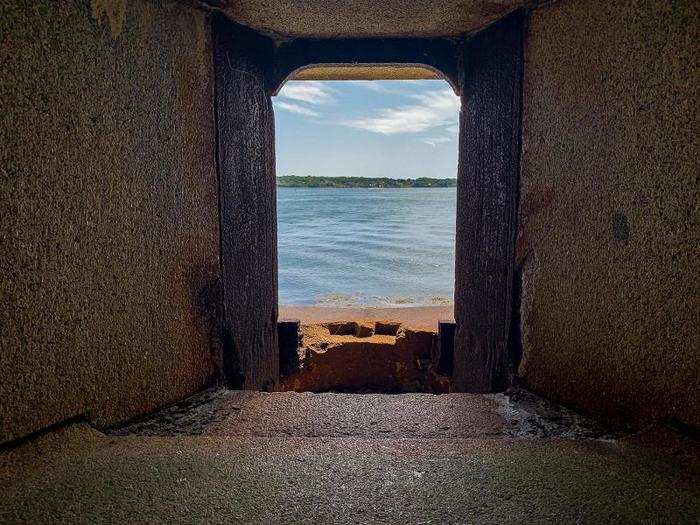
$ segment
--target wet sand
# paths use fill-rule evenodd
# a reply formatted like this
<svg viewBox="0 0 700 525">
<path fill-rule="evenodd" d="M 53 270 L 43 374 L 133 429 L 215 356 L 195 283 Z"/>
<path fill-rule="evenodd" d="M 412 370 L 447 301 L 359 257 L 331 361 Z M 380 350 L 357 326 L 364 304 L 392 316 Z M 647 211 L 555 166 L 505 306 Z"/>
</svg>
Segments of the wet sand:
<svg viewBox="0 0 700 525">
<path fill-rule="evenodd" d="M 298 319 L 304 324 L 309 324 L 333 321 L 371 320 L 388 320 L 400 322 L 412 328 L 437 330 L 438 320 L 453 320 L 453 305 L 413 307 L 386 308 L 376 307 L 332 307 L 298 306 L 291 305 L 279 307 L 279 319 Z"/>
</svg>

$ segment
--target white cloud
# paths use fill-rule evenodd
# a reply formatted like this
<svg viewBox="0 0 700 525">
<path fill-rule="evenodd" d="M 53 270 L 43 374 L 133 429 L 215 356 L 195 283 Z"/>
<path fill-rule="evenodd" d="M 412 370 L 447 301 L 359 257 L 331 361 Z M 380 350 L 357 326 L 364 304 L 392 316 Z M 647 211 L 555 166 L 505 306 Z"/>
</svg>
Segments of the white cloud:
<svg viewBox="0 0 700 525">
<path fill-rule="evenodd" d="M 460 101 L 459 97 L 455 96 L 450 88 L 445 88 L 435 91 L 413 96 L 418 100 L 416 104 L 384 109 L 372 116 L 355 119 L 344 122 L 347 126 L 387 135 L 403 133 L 420 133 L 437 128 L 448 127 L 454 128 L 458 120 Z"/>
<path fill-rule="evenodd" d="M 425 143 L 433 147 L 435 147 L 439 144 L 449 143 L 453 141 L 455 139 L 452 137 L 446 136 L 443 136 L 439 137 L 430 137 L 423 140 Z"/>
<path fill-rule="evenodd" d="M 333 101 L 332 89 L 321 82 L 315 81 L 290 81 L 283 86 L 278 95 L 279 97 L 307 103 L 315 105 L 318 104 L 325 104 Z"/>
<path fill-rule="evenodd" d="M 281 101 L 275 103 L 275 107 L 294 113 L 306 116 L 314 117 L 318 117 L 319 113 L 313 110 L 296 104 Z"/>
</svg>

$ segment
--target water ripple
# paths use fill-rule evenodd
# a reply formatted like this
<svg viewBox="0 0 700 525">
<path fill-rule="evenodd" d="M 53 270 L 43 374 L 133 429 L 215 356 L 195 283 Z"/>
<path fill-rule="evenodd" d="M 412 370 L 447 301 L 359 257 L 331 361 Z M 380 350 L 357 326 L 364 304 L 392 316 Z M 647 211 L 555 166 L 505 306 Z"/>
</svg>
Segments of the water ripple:
<svg viewBox="0 0 700 525">
<path fill-rule="evenodd" d="M 362 305 L 395 306 L 448 304 L 452 301 L 454 281 L 455 188 L 417 189 L 334 189 L 278 188 L 279 299 L 281 304 L 314 304 L 330 306 L 353 306 Z"/>
</svg>

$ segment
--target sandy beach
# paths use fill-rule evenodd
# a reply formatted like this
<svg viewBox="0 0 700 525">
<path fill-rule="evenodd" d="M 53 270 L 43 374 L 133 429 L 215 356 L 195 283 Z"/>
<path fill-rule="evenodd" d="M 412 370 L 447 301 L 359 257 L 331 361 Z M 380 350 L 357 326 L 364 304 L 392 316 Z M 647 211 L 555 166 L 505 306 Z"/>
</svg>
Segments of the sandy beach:
<svg viewBox="0 0 700 525">
<path fill-rule="evenodd" d="M 438 320 L 453 320 L 453 305 L 390 308 L 372 307 L 325 307 L 288 305 L 279 307 L 279 319 L 298 319 L 304 324 L 309 324 L 333 321 L 368 320 L 387 320 L 398 321 L 412 328 L 419 329 L 430 329 L 437 330 Z"/>
</svg>

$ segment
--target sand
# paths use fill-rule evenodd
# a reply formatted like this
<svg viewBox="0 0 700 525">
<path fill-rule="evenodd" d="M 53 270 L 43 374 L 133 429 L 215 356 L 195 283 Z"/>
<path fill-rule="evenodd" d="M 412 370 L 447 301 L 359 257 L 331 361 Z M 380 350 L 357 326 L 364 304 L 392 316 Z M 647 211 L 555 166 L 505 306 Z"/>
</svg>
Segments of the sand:
<svg viewBox="0 0 700 525">
<path fill-rule="evenodd" d="M 453 305 L 440 306 L 407 307 L 391 308 L 369 307 L 332 307 L 298 306 L 279 306 L 279 319 L 298 319 L 304 324 L 320 323 L 330 321 L 375 320 L 384 320 L 397 321 L 411 328 L 437 331 L 438 320 L 453 320 Z"/>
</svg>

